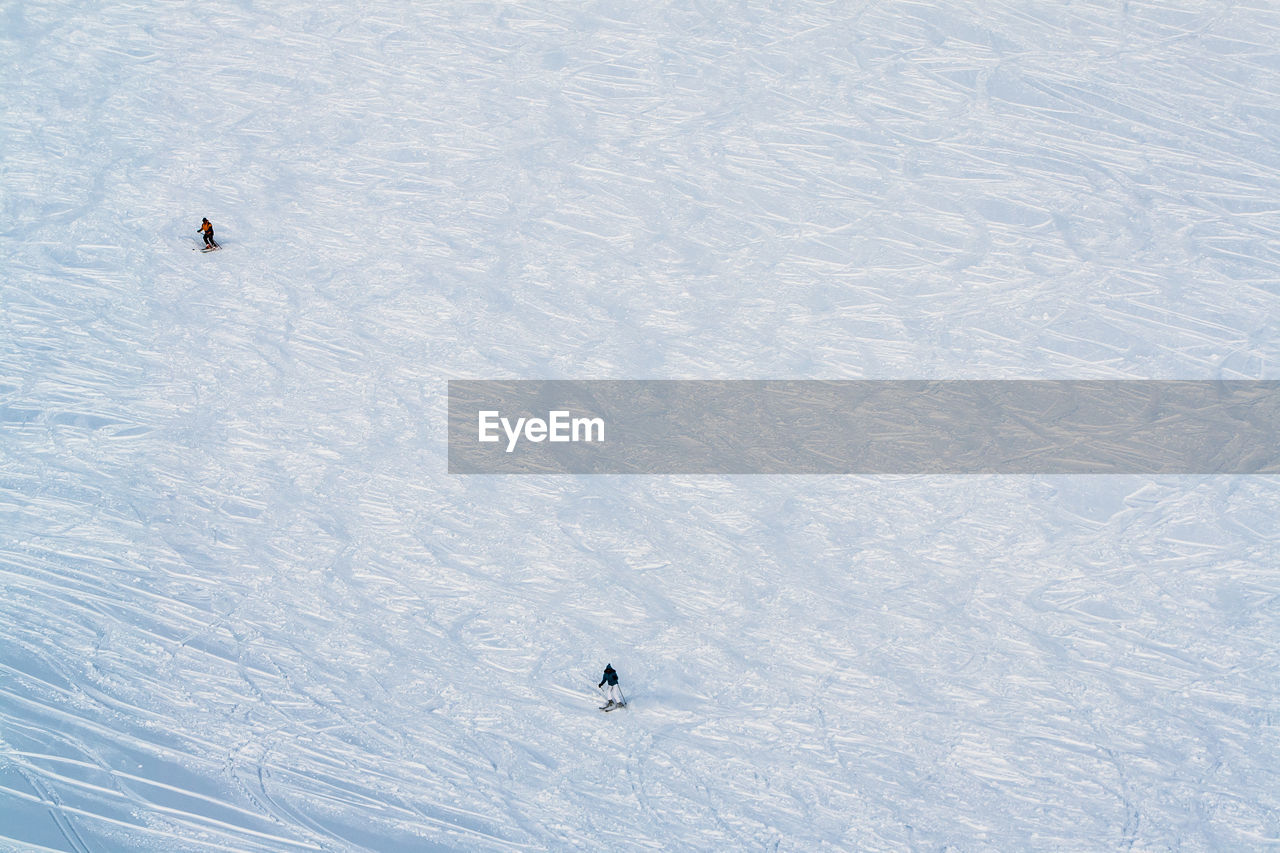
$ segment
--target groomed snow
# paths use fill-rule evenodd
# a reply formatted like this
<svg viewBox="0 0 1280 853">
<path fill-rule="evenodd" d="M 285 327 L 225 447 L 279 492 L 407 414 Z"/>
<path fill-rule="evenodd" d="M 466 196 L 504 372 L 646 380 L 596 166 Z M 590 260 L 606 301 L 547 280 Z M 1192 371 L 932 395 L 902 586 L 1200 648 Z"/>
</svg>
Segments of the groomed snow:
<svg viewBox="0 0 1280 853">
<path fill-rule="evenodd" d="M 1133 2 L 467 2 L 240 0 L 153 3 L 31 0 L 0 6 L 0 848 L 22 851 L 557 850 L 1280 850 L 1280 486 L 1274 477 L 456 477 L 444 471 L 447 379 L 1280 378 L 1280 10 L 1269 3 Z M 594 686 L 606 661 L 618 668 L 630 708 L 600 715 Z M 196 253 L 200 217 L 212 219 L 224 252 Z"/>
</svg>

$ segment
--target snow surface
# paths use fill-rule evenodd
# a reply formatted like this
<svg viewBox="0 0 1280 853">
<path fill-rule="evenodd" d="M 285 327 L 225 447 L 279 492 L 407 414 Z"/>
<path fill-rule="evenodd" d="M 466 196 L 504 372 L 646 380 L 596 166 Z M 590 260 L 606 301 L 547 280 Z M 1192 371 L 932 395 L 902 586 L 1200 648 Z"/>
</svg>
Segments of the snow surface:
<svg viewBox="0 0 1280 853">
<path fill-rule="evenodd" d="M 445 473 L 445 391 L 448 378 L 1280 378 L 1280 9 L 1270 2 L 996 0 L 992 2 L 407 2 L 11 0 L 0 4 L 0 840 L 3 850 L 1280 850 L 1280 486 L 1274 477 L 451 477 Z M 611 660 L 632 706 L 600 715 L 594 684 Z M 224 252 L 195 253 L 200 216 L 212 218 Z"/>
</svg>

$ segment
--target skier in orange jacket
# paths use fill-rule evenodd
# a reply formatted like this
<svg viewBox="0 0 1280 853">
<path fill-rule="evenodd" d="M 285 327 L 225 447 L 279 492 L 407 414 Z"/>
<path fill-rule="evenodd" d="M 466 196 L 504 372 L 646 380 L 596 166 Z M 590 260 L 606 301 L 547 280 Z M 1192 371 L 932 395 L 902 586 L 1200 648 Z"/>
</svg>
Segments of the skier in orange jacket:
<svg viewBox="0 0 1280 853">
<path fill-rule="evenodd" d="M 213 233 L 214 235 L 213 226 L 207 218 L 203 218 L 202 223 L 198 231 L 202 233 L 206 249 L 211 250 L 220 248 L 219 244 L 214 240 Z"/>
</svg>

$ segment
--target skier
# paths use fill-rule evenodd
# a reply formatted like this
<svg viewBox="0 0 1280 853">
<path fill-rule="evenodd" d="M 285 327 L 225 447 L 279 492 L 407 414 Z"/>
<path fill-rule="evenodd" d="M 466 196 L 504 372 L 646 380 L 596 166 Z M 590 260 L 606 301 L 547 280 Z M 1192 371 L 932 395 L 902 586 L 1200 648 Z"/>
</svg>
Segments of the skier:
<svg viewBox="0 0 1280 853">
<path fill-rule="evenodd" d="M 206 251 L 220 248 L 219 244 L 214 240 L 213 233 L 214 235 L 213 226 L 207 218 L 203 218 L 202 223 L 198 231 L 202 233 Z"/>
<path fill-rule="evenodd" d="M 625 707 L 625 699 L 621 692 L 616 671 L 612 668 L 611 664 L 607 664 L 601 680 L 597 686 L 602 688 L 607 682 L 608 686 L 606 694 L 607 701 L 605 705 L 601 706 L 601 710 L 610 710 L 617 707 Z"/>
</svg>

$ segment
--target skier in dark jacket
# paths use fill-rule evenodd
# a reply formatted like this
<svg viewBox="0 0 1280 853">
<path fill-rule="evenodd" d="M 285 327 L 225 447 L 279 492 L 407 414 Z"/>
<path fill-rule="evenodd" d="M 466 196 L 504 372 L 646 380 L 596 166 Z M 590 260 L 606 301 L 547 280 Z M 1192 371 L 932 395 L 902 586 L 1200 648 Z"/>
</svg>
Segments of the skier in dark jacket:
<svg viewBox="0 0 1280 853">
<path fill-rule="evenodd" d="M 621 692 L 618 682 L 618 676 L 611 664 L 607 664 L 598 688 L 608 684 L 606 693 L 607 703 L 600 709 L 604 710 L 625 705 L 625 700 Z"/>
<path fill-rule="evenodd" d="M 207 218 L 203 218 L 202 223 L 198 231 L 202 233 L 206 249 L 216 249 L 220 248 L 219 244 L 213 239 L 213 227 Z"/>
</svg>

